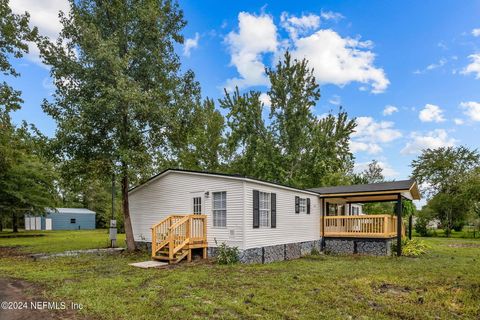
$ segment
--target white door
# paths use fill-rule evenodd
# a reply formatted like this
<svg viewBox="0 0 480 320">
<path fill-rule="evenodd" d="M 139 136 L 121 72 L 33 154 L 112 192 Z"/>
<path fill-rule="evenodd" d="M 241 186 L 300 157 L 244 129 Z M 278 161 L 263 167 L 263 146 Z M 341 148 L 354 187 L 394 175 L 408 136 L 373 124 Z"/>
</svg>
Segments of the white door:
<svg viewBox="0 0 480 320">
<path fill-rule="evenodd" d="M 191 213 L 196 214 L 204 214 L 204 192 L 196 192 L 191 194 L 191 198 L 190 202 L 191 202 L 190 206 L 191 210 Z"/>
<path fill-rule="evenodd" d="M 29 217 L 25 217 L 25 230 L 30 230 L 30 219 Z"/>
<path fill-rule="evenodd" d="M 35 222 L 35 226 L 34 230 L 41 230 L 41 217 L 36 217 L 34 218 Z"/>
<path fill-rule="evenodd" d="M 52 230 L 52 219 L 50 218 L 46 218 L 45 221 L 45 230 Z"/>
</svg>

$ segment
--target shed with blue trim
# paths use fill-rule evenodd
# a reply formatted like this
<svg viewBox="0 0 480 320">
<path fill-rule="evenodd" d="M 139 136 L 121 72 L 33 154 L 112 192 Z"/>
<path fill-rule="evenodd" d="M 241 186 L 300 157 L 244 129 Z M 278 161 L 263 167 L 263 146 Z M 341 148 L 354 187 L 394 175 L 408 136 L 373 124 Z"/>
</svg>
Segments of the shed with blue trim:
<svg viewBox="0 0 480 320">
<path fill-rule="evenodd" d="M 95 212 L 84 208 L 55 208 L 55 210 L 48 209 L 45 216 L 37 216 L 25 215 L 25 230 L 90 230 L 95 229 Z"/>
</svg>

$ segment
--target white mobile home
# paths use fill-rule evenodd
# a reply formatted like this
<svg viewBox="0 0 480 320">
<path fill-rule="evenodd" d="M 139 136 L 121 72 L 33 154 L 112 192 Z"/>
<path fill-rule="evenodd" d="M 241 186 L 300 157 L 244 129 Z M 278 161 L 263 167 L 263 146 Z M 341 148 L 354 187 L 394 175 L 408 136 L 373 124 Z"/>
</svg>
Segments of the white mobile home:
<svg viewBox="0 0 480 320">
<path fill-rule="evenodd" d="M 172 169 L 168 169 L 144 183 L 130 190 L 129 195 L 130 210 L 134 239 L 137 245 L 152 245 L 152 257 L 177 261 L 186 256 L 191 257 L 191 249 L 204 248 L 204 254 L 215 255 L 215 248 L 222 243 L 240 248 L 241 260 L 247 262 L 266 262 L 294 258 L 310 253 L 314 248 L 320 251 L 322 237 L 325 237 L 324 214 L 329 203 L 340 204 L 345 197 L 338 199 L 331 198 L 332 193 L 326 201 L 317 190 L 304 190 L 242 176 Z"/>
</svg>

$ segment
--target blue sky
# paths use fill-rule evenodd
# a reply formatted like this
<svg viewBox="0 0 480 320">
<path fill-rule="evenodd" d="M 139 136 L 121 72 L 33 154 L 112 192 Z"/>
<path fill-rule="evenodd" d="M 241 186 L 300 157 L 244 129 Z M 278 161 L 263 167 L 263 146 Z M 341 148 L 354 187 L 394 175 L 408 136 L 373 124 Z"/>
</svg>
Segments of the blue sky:
<svg viewBox="0 0 480 320">
<path fill-rule="evenodd" d="M 223 95 L 223 88 L 238 85 L 244 90 L 256 89 L 265 92 L 267 88 L 262 68 L 272 66 L 287 48 L 298 58 L 305 57 L 310 60 L 320 84 L 322 97 L 314 111 L 319 117 L 331 110 L 336 111 L 340 105 L 353 117 L 357 117 L 359 125 L 351 146 L 356 158 L 357 171 L 373 158 L 379 160 L 388 178 L 396 180 L 409 177 L 411 160 L 417 156 L 422 148 L 455 145 L 464 145 L 474 148 L 479 148 L 480 99 L 480 1 L 432 1 L 179 1 L 189 25 L 184 30 L 186 44 L 177 48 L 185 69 L 192 68 L 201 84 L 203 95 L 217 99 Z M 23 91 L 24 107 L 12 116 L 16 124 L 23 120 L 33 123 L 44 133 L 51 136 L 55 131 L 55 122 L 43 113 L 40 106 L 42 99 L 48 98 L 52 91 L 47 68 L 41 64 L 34 47 L 30 55 L 13 63 L 23 77 L 13 80 L 13 86 Z M 54 39 L 60 27 L 56 19 L 58 10 L 67 10 L 67 3 L 62 0 L 11 0 L 11 5 L 15 12 L 30 11 L 33 23 L 45 34 Z"/>
</svg>

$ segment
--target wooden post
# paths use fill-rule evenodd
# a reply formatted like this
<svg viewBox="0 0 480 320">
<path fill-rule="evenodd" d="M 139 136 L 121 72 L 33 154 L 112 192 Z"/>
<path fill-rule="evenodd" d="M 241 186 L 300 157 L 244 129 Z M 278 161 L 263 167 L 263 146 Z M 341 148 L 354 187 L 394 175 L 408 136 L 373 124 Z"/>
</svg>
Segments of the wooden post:
<svg viewBox="0 0 480 320">
<path fill-rule="evenodd" d="M 397 256 L 401 256 L 402 251 L 401 247 L 402 233 L 402 198 L 401 194 L 398 194 L 397 205 L 397 252 Z"/>
<path fill-rule="evenodd" d="M 384 237 L 387 237 L 388 235 L 389 230 L 388 221 L 388 217 L 386 214 L 384 217 L 384 224 L 383 229 Z"/>
<path fill-rule="evenodd" d="M 408 230 L 408 239 L 411 240 L 412 238 L 412 228 L 413 220 L 413 216 L 411 213 L 409 216 L 409 221 L 408 225 L 409 223 Z"/>
</svg>

